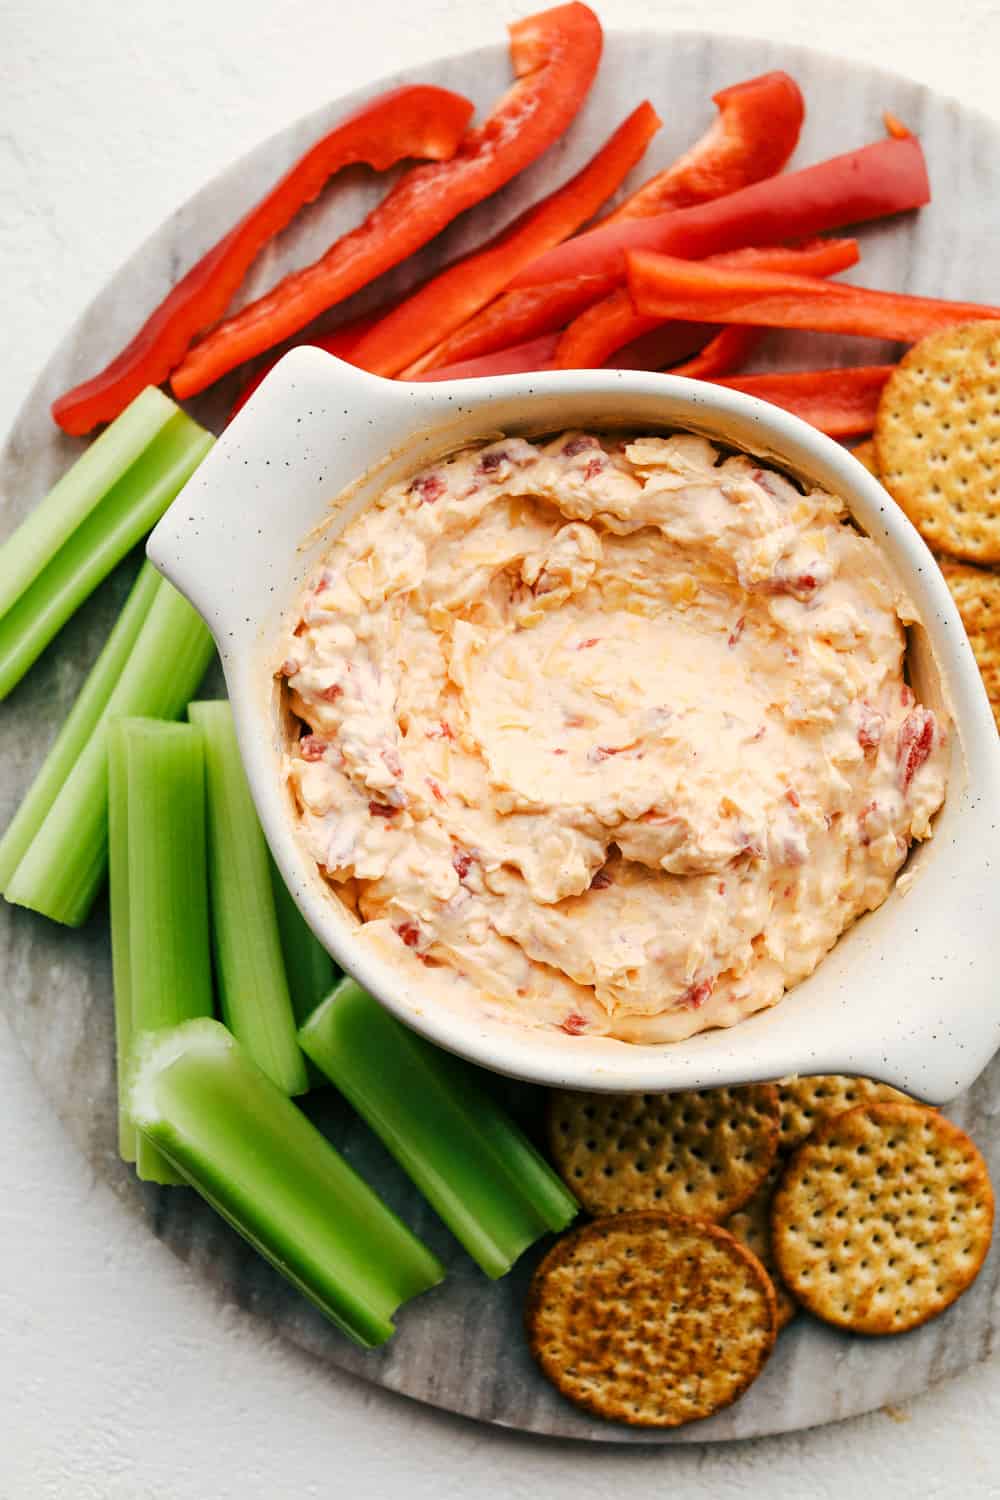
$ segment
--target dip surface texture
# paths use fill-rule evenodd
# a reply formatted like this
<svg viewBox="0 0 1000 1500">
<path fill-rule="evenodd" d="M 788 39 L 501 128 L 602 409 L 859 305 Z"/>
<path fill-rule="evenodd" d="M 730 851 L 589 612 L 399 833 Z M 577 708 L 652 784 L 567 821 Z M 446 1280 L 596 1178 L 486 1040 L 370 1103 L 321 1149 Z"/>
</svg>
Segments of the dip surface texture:
<svg viewBox="0 0 1000 1500">
<path fill-rule="evenodd" d="M 627 438 L 571 433 L 537 445 L 515 437 L 463 452 L 390 489 L 348 528 L 308 587 L 281 666 L 303 734 L 285 758 L 303 835 L 317 864 L 362 920 L 364 936 L 404 962 L 435 965 L 442 992 L 526 1023 L 641 1042 L 680 1039 L 771 1005 L 812 970 L 855 918 L 885 901 L 912 840 L 925 838 L 946 790 L 947 730 L 904 682 L 905 621 L 914 618 L 872 542 L 853 529 L 842 502 L 690 435 Z"/>
</svg>

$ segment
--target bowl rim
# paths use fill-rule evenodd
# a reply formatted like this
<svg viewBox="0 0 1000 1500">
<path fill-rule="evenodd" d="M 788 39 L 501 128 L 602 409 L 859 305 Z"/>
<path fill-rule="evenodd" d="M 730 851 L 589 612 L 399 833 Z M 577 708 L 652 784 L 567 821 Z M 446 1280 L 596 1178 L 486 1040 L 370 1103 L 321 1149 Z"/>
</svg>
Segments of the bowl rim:
<svg viewBox="0 0 1000 1500">
<path fill-rule="evenodd" d="M 389 454 L 411 472 L 419 466 L 416 442 L 432 443 L 455 421 L 512 406 L 525 412 L 520 424 L 532 428 L 531 411 L 559 401 L 614 399 L 684 409 L 689 416 L 648 425 L 705 432 L 711 439 L 748 450 L 786 471 L 809 474 L 839 494 L 888 558 L 893 571 L 918 608 L 947 694 L 966 779 L 981 810 L 1000 818 L 1000 745 L 974 657 L 947 587 L 923 540 L 872 474 L 844 447 L 790 414 L 745 393 L 676 376 L 616 370 L 550 372 L 451 382 L 406 384 L 369 375 L 317 349 L 299 348 L 286 355 L 271 371 L 149 539 L 148 556 L 206 618 L 220 648 L 251 791 L 275 858 L 306 920 L 334 958 L 398 1018 L 435 1043 L 494 1071 L 541 1084 L 623 1092 L 748 1082 L 795 1072 L 867 1071 L 940 1102 L 967 1086 L 1000 1044 L 1000 1015 L 970 1019 L 939 1065 L 921 1059 L 918 1045 L 895 1026 L 896 1059 L 888 1035 L 825 1049 L 821 1043 L 792 1058 L 773 1045 L 754 1055 L 762 1020 L 784 1015 L 814 975 L 792 988 L 778 1004 L 729 1028 L 699 1034 L 681 1043 L 632 1043 L 567 1037 L 553 1046 L 551 1034 L 516 1021 L 506 1025 L 444 1005 L 435 1007 L 412 989 L 401 967 L 350 937 L 348 916 L 302 846 L 263 740 L 262 701 L 254 673 L 272 642 L 261 631 L 264 597 L 240 597 L 241 618 L 218 590 L 218 565 L 200 531 L 238 505 L 232 480 L 237 451 L 274 451 L 291 438 L 289 415 L 318 394 L 368 429 L 372 461 L 352 474 L 353 483 L 383 488 L 370 477 Z M 329 512 L 330 486 L 316 502 L 315 525 Z M 846 932 L 813 973 L 821 972 L 845 942 Z M 953 756 L 948 802 L 956 795 L 957 758 Z M 284 578 L 286 596 L 297 598 L 301 587 Z M 302 538 L 287 544 L 290 558 Z M 273 664 L 266 673 L 273 695 Z M 931 880 L 932 860 L 922 882 Z"/>
</svg>

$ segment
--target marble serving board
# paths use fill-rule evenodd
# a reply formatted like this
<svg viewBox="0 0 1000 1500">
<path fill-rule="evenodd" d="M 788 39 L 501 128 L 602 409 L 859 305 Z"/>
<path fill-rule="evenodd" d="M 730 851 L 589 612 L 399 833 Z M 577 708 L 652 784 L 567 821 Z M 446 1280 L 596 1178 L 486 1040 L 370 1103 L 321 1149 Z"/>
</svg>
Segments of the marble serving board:
<svg viewBox="0 0 1000 1500">
<path fill-rule="evenodd" d="M 843 1336 L 801 1314 L 783 1335 L 765 1373 L 736 1407 L 679 1432 L 658 1434 L 599 1423 L 562 1400 L 534 1369 L 521 1332 L 521 1307 L 537 1251 L 499 1283 L 490 1283 L 451 1239 L 371 1133 L 329 1088 L 310 1097 L 305 1106 L 347 1157 L 447 1264 L 446 1283 L 401 1311 L 397 1336 L 380 1352 L 357 1351 L 189 1191 L 142 1186 L 116 1156 L 112 994 L 106 907 L 101 904 L 81 931 L 66 930 L 21 909 L 0 905 L 0 1001 L 17 1040 L 89 1169 L 111 1184 L 119 1199 L 203 1279 L 206 1294 L 241 1305 L 266 1335 L 285 1338 L 320 1365 L 335 1365 L 400 1393 L 480 1420 L 542 1434 L 628 1443 L 718 1441 L 794 1430 L 900 1402 L 990 1354 L 1000 1311 L 1000 1256 L 994 1251 L 974 1288 L 946 1316 L 907 1336 L 879 1341 Z M 431 269 L 481 241 L 577 169 L 634 105 L 648 95 L 666 121 L 636 178 L 668 162 L 706 126 L 713 114 L 710 95 L 729 83 L 779 66 L 794 73 L 805 93 L 809 113 L 795 162 L 808 163 L 880 136 L 882 109 L 890 108 L 922 136 L 929 160 L 935 202 L 919 214 L 863 230 L 862 281 L 914 292 L 997 301 L 993 248 L 1000 237 L 1000 126 L 899 77 L 778 44 L 698 34 L 610 34 L 598 82 L 582 114 L 562 142 L 500 195 L 455 223 L 432 245 L 326 320 L 330 326 L 421 279 Z M 336 101 L 264 143 L 183 206 L 112 279 L 51 358 L 0 453 L 0 535 L 6 534 L 75 457 L 81 445 L 59 434 L 47 414 L 52 397 L 105 363 L 194 258 L 213 242 L 318 134 L 390 79 Z M 125 595 L 138 560 L 131 559 L 79 613 L 0 710 L 0 819 L 5 825 L 57 731 Z M 361 168 L 345 173 L 259 260 L 244 291 L 254 297 L 288 269 L 308 262 L 377 200 L 383 183 Z M 418 77 L 468 93 L 483 110 L 510 80 L 506 49 L 497 45 L 423 69 Z M 758 367 L 873 362 L 894 353 L 878 343 L 782 335 L 769 339 Z M 1000 1060 L 948 1111 L 972 1131 L 1000 1182 Z M 194 415 L 219 430 L 245 371 L 192 404 Z M 529 1130 L 537 1131 L 542 1092 L 498 1079 L 495 1085 Z M 205 687 L 222 692 L 217 675 Z"/>
</svg>

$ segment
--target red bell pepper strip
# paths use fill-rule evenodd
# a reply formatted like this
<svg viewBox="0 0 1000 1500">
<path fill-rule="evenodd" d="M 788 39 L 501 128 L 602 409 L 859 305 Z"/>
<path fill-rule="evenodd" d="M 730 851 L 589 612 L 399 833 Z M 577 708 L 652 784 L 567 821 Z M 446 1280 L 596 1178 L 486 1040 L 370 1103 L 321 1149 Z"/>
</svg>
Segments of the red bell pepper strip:
<svg viewBox="0 0 1000 1500">
<path fill-rule="evenodd" d="M 663 319 L 638 311 L 627 288 L 619 288 L 600 302 L 588 308 L 571 323 L 562 335 L 556 357 L 557 368 L 594 368 L 603 364 L 615 350 L 651 331 Z M 859 256 L 857 241 L 853 239 L 816 240 L 802 247 L 749 247 L 712 258 L 703 264 L 762 270 L 793 272 L 815 276 L 828 276 L 847 269 L 858 262 Z M 722 321 L 706 317 L 698 321 Z"/>
<path fill-rule="evenodd" d="M 774 271 L 732 268 L 640 252 L 629 256 L 629 287 L 638 309 L 649 316 L 687 320 L 744 323 L 764 327 L 795 328 L 871 337 L 912 343 L 936 331 L 964 322 L 1000 319 L 1000 308 L 870 289 Z"/>
<path fill-rule="evenodd" d="M 780 172 L 796 147 L 804 115 L 804 102 L 797 84 L 786 72 L 776 71 L 730 86 L 712 96 L 719 112 L 709 130 L 686 152 L 642 186 L 601 223 L 606 225 L 627 219 L 646 217 L 718 198 Z"/>
<path fill-rule="evenodd" d="M 650 331 L 615 351 L 604 363 L 605 368 L 626 369 L 640 371 L 660 371 L 673 368 L 680 362 L 697 356 L 699 350 L 708 343 L 718 331 L 716 325 L 673 322 L 660 322 Z"/>
<path fill-rule="evenodd" d="M 794 81 L 783 73 L 773 73 L 731 87 L 713 96 L 720 112 L 712 127 L 693 147 L 632 194 L 602 224 L 643 217 L 731 192 L 780 168 L 796 146 L 803 112 L 801 95 Z M 571 318 L 598 299 L 601 289 L 597 281 L 592 282 L 593 295 L 588 295 L 586 284 L 575 276 L 546 287 L 509 292 L 405 369 L 404 378 L 414 378 L 424 370 L 477 357 L 564 327 Z"/>
<path fill-rule="evenodd" d="M 512 279 L 511 288 L 564 279 L 576 275 L 615 275 L 623 279 L 626 252 L 644 249 L 695 259 L 744 246 L 783 243 L 919 207 L 929 201 L 930 194 L 923 152 L 915 136 L 887 139 L 803 169 L 775 176 L 708 203 L 643 219 L 623 221 L 597 228 L 547 252 Z"/>
<path fill-rule="evenodd" d="M 420 85 L 391 90 L 358 109 L 316 142 L 248 213 L 192 267 L 154 311 L 128 345 L 103 371 L 57 398 L 52 409 L 54 419 L 65 431 L 78 435 L 116 417 L 144 386 L 162 383 L 180 361 L 196 335 L 219 320 L 256 256 L 293 218 L 300 208 L 316 198 L 329 178 L 348 165 L 363 162 L 380 171 L 409 156 L 443 161 L 454 156 L 474 107 L 469 100 L 443 89 Z"/>
<path fill-rule="evenodd" d="M 450 161 L 420 165 L 407 172 L 359 227 L 338 239 L 317 262 L 284 278 L 275 288 L 219 325 L 191 350 L 173 375 L 172 389 L 181 399 L 198 393 L 237 365 L 280 342 L 427 243 L 457 215 L 495 191 L 533 161 L 561 135 L 576 114 L 596 74 L 602 47 L 602 30 L 594 13 L 578 0 L 515 22 L 510 29 L 512 65 L 517 79 L 484 122 L 467 133 Z"/>
<path fill-rule="evenodd" d="M 895 366 L 877 366 L 771 373 L 713 380 L 712 383 L 754 395 L 798 416 L 832 437 L 843 438 L 859 435 L 873 430 L 881 391 Z"/>
<path fill-rule="evenodd" d="M 709 379 L 727 376 L 742 365 L 753 353 L 764 335 L 762 330 L 745 325 L 730 325 L 719 330 L 699 352 L 685 362 L 672 367 L 669 373 L 693 378 Z"/>
<path fill-rule="evenodd" d="M 412 378 L 421 382 L 505 375 L 513 373 L 528 373 L 550 368 L 558 337 L 551 334 L 478 357 L 435 368 Z"/>
<path fill-rule="evenodd" d="M 521 343 L 560 330 L 580 312 L 614 288 L 615 279 L 607 277 L 576 277 L 565 281 L 504 293 L 403 372 L 402 378 L 416 378 L 427 370 L 482 356 L 509 346 L 512 340 Z"/>
<path fill-rule="evenodd" d="M 350 353 L 364 334 L 379 321 L 384 314 L 385 309 L 380 307 L 373 312 L 344 323 L 328 334 L 315 336 L 303 342 L 304 345 L 320 348 L 350 363 Z M 282 354 L 266 361 L 241 390 L 229 413 L 229 421 L 236 415 L 283 356 Z"/>
<path fill-rule="evenodd" d="M 395 375 L 469 319 L 505 288 L 514 272 L 551 246 L 561 242 L 591 217 L 637 163 L 662 122 L 648 100 L 634 110 L 587 165 L 559 189 L 531 207 L 485 247 L 456 262 L 396 306 L 358 344 L 352 359 L 360 368 L 385 376 Z"/>
</svg>

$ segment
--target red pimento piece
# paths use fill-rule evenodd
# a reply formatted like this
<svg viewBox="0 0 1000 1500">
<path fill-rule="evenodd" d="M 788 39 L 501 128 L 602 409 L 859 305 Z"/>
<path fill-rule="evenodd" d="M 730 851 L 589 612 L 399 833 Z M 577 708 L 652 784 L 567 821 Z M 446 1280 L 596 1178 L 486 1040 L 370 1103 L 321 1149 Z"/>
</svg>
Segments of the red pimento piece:
<svg viewBox="0 0 1000 1500">
<path fill-rule="evenodd" d="M 457 846 L 453 852 L 452 861 L 453 867 L 461 881 L 465 881 L 473 862 L 473 855 L 468 851 Z"/>
<path fill-rule="evenodd" d="M 388 819 L 393 817 L 398 813 L 400 809 L 391 805 L 374 800 L 370 800 L 368 804 L 369 813 L 373 816 Z"/>
<path fill-rule="evenodd" d="M 426 780 L 428 785 L 435 800 L 442 802 L 446 802 L 446 797 L 440 785 L 434 777 L 427 777 Z"/>
<path fill-rule="evenodd" d="M 681 996 L 678 1003 L 689 1009 L 699 1009 L 710 996 L 714 988 L 715 982 L 714 977 L 703 980 L 688 987 Z"/>
<path fill-rule="evenodd" d="M 912 711 L 902 723 L 898 732 L 897 745 L 897 762 L 902 790 L 907 793 L 916 774 L 928 759 L 934 744 L 936 725 L 936 720 L 932 711 L 923 706 Z"/>
<path fill-rule="evenodd" d="M 587 1029 L 587 1023 L 586 1018 L 578 1013 L 574 1012 L 568 1015 L 560 1024 L 560 1029 L 570 1035 L 581 1035 Z"/>
<path fill-rule="evenodd" d="M 323 759 L 328 743 L 314 734 L 307 734 L 298 741 L 298 752 L 302 759 L 308 762 L 317 762 Z"/>
<path fill-rule="evenodd" d="M 600 440 L 590 435 L 580 434 L 570 439 L 561 451 L 563 457 L 571 458 L 600 447 Z"/>
<path fill-rule="evenodd" d="M 421 937 L 421 931 L 415 922 L 404 922 L 396 927 L 396 932 L 407 947 L 414 948 L 419 944 Z"/>
<path fill-rule="evenodd" d="M 477 467 L 477 472 L 487 474 L 496 472 L 509 456 L 505 449 L 491 450 L 483 454 Z"/>
<path fill-rule="evenodd" d="M 598 644 L 600 638 L 592 637 L 577 643 L 575 649 L 579 651 L 592 648 Z"/>
<path fill-rule="evenodd" d="M 342 687 L 338 684 L 332 684 L 321 691 L 320 697 L 325 701 L 330 703 L 334 702 L 342 695 L 343 691 Z"/>
<path fill-rule="evenodd" d="M 871 750 L 877 750 L 882 738 L 885 723 L 884 716 L 866 703 L 861 706 L 857 736 L 859 745 L 867 752 Z"/>
<path fill-rule="evenodd" d="M 730 633 L 727 640 L 727 644 L 730 649 L 734 648 L 737 644 L 742 636 L 746 623 L 745 617 L 740 617 Z"/>
<path fill-rule="evenodd" d="M 591 459 L 586 466 L 583 477 L 585 482 L 590 482 L 603 472 L 606 466 L 604 457 Z"/>
<path fill-rule="evenodd" d="M 410 486 L 410 492 L 418 494 L 420 498 L 420 502 L 426 504 L 433 504 L 444 494 L 446 487 L 445 481 L 439 474 L 420 475 L 413 480 Z"/>
<path fill-rule="evenodd" d="M 790 787 L 786 789 L 785 795 L 786 799 L 793 807 L 798 808 L 802 805 L 800 799 L 794 788 Z"/>
</svg>

